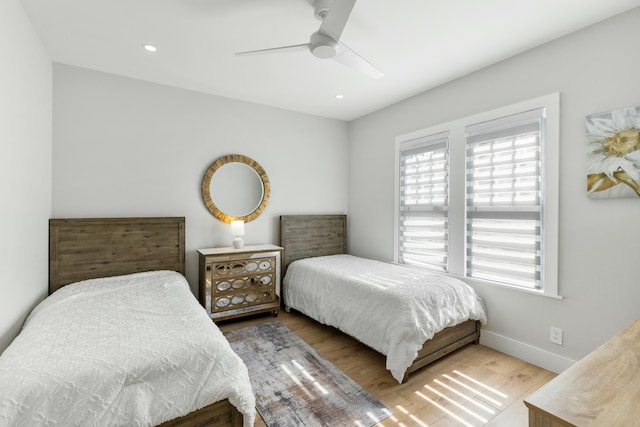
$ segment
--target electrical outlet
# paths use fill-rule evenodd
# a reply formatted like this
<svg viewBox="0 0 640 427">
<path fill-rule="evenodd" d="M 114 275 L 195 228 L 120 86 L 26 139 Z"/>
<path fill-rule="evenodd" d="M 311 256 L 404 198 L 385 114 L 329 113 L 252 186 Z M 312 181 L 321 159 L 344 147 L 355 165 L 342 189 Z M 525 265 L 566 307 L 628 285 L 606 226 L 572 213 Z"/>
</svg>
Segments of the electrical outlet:
<svg viewBox="0 0 640 427">
<path fill-rule="evenodd" d="M 559 328 L 555 327 L 550 327 L 550 341 L 558 345 L 562 345 L 563 343 L 563 330 Z"/>
</svg>

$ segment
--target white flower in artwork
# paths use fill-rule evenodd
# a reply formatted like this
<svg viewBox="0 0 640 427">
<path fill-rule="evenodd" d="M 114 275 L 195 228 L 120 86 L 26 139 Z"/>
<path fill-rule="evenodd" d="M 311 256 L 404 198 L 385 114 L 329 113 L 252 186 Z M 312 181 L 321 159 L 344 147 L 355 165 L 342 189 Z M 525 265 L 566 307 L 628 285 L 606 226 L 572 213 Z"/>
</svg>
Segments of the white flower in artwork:
<svg viewBox="0 0 640 427">
<path fill-rule="evenodd" d="M 593 198 L 632 197 L 640 196 L 640 107 L 623 109 L 601 114 L 587 116 L 586 124 L 588 145 L 587 182 L 588 195 Z"/>
</svg>

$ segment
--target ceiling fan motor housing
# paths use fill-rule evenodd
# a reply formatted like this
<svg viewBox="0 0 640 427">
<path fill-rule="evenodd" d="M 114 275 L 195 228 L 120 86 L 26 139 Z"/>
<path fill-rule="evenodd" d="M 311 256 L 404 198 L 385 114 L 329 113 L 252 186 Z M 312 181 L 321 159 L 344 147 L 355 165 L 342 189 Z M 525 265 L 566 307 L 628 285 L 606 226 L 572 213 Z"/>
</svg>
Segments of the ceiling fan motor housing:
<svg viewBox="0 0 640 427">
<path fill-rule="evenodd" d="M 338 50 L 338 46 L 337 42 L 333 40 L 329 37 L 325 35 L 316 32 L 311 35 L 310 40 L 309 49 L 313 55 L 319 58 L 324 59 L 332 58 L 336 55 Z"/>
</svg>

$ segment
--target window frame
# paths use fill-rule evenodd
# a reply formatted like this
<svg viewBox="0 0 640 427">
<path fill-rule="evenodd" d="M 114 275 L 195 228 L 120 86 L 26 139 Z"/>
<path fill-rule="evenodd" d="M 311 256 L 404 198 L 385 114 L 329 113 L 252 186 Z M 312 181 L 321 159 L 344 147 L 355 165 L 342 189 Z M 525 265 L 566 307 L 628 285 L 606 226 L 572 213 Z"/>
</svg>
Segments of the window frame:
<svg viewBox="0 0 640 427">
<path fill-rule="evenodd" d="M 398 212 L 399 212 L 397 232 L 398 236 L 397 242 L 398 246 L 398 262 L 400 254 L 400 247 L 407 243 L 407 239 L 403 238 L 406 234 L 402 232 L 405 225 L 402 219 L 408 217 L 437 218 L 444 218 L 445 226 L 443 230 L 446 237 L 444 250 L 439 252 L 448 261 L 441 267 L 434 265 L 421 265 L 418 260 L 409 263 L 404 260 L 406 264 L 436 271 L 443 272 L 447 272 L 448 267 L 449 249 L 449 240 L 448 235 L 449 231 L 448 220 L 449 174 L 449 138 L 448 132 L 432 135 L 416 140 L 406 141 L 399 149 L 398 157 L 399 161 L 398 166 L 401 172 L 403 168 L 403 160 L 406 156 L 405 152 L 435 153 L 444 152 L 445 167 L 443 171 L 445 175 L 443 184 L 446 189 L 446 193 L 444 203 L 438 206 L 425 209 L 418 204 L 414 205 L 403 203 L 403 190 L 407 186 L 403 184 L 402 176 L 398 175 L 399 185 Z M 415 212 L 415 215 L 407 214 L 403 215 L 403 211 Z M 437 148 L 432 148 L 444 145 L 444 150 Z M 424 212 L 424 216 L 419 214 Z"/>
<path fill-rule="evenodd" d="M 556 298 L 560 298 L 558 282 L 558 234 L 559 212 L 559 183 L 560 93 L 554 93 L 547 95 L 415 131 L 397 136 L 395 142 L 394 258 L 394 262 L 399 262 L 400 178 L 400 153 L 401 145 L 414 140 L 445 132 L 449 133 L 449 260 L 448 274 L 463 279 L 468 282 L 485 283 L 529 293 Z M 543 196 L 542 219 L 544 226 L 542 233 L 542 290 L 534 289 L 466 276 L 466 181 L 465 177 L 466 163 L 466 127 L 480 123 L 493 120 L 540 108 L 545 108 L 545 117 L 542 140 L 542 192 Z"/>
</svg>

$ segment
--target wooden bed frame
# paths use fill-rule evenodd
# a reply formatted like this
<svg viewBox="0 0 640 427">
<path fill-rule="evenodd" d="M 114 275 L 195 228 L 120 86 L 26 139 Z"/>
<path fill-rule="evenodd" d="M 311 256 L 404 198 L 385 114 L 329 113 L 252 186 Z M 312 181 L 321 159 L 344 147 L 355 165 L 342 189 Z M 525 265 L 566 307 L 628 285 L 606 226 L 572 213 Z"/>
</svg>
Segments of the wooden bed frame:
<svg viewBox="0 0 640 427">
<path fill-rule="evenodd" d="M 283 248 L 282 263 L 282 278 L 284 278 L 288 265 L 295 260 L 312 257 L 347 253 L 347 215 L 282 215 L 280 219 L 280 244 Z M 404 383 L 408 378 L 409 374 L 461 347 L 472 342 L 478 344 L 480 336 L 480 321 L 468 320 L 455 326 L 447 328 L 437 334 L 431 339 L 424 343 L 412 365 L 406 370 L 403 381 Z M 282 296 L 287 290 L 283 285 L 281 292 Z"/>
<path fill-rule="evenodd" d="M 49 294 L 65 285 L 82 280 L 156 270 L 172 270 L 185 274 L 185 217 L 158 217 L 144 218 L 96 218 L 74 219 L 49 219 L 50 264 L 49 275 Z M 242 427 L 243 415 L 226 399 L 164 423 L 162 427 L 217 426 Z"/>
</svg>

